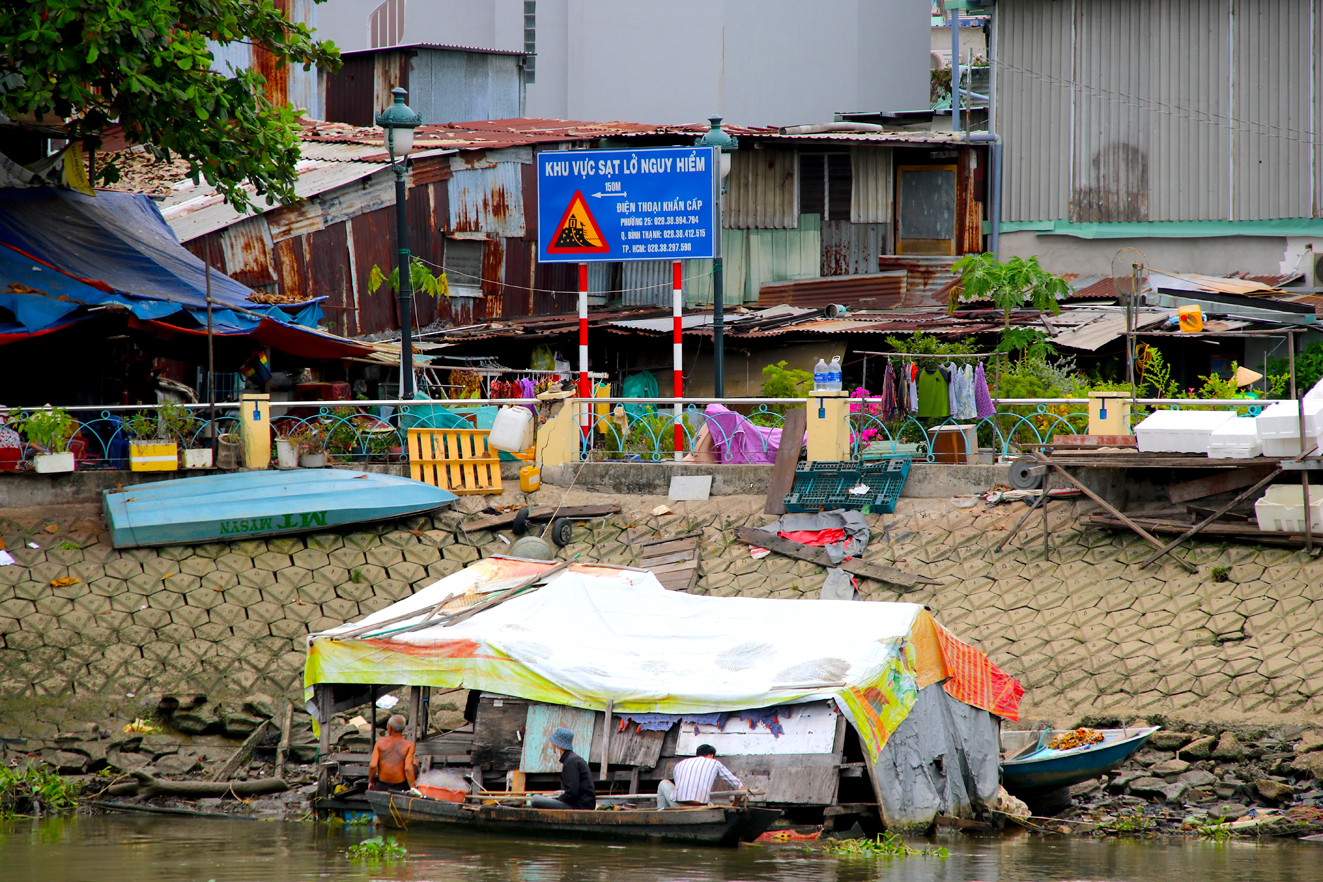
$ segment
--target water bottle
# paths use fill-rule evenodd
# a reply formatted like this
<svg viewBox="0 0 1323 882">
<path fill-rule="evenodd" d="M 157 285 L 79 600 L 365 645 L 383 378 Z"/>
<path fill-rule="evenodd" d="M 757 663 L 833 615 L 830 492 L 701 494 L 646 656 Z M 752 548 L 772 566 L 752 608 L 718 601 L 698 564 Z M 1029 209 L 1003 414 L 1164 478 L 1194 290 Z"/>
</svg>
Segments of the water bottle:
<svg viewBox="0 0 1323 882">
<path fill-rule="evenodd" d="M 829 382 L 828 389 L 839 392 L 843 390 L 843 375 L 840 360 L 840 356 L 834 356 L 829 369 Z"/>
<path fill-rule="evenodd" d="M 814 391 L 828 391 L 830 382 L 830 370 L 825 360 L 821 358 L 814 368 Z"/>
</svg>

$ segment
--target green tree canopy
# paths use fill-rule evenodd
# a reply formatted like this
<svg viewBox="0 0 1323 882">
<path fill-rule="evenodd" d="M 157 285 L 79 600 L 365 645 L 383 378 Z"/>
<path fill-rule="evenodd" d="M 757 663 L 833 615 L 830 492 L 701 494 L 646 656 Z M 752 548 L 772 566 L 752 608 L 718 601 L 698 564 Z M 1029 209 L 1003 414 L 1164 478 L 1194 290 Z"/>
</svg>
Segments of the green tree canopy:
<svg viewBox="0 0 1323 882">
<path fill-rule="evenodd" d="M 1009 328 L 1011 312 L 1028 302 L 1034 309 L 1056 315 L 1060 310 L 1059 301 L 1070 293 L 1070 287 L 1066 281 L 1042 268 L 1035 256 L 1027 260 L 1015 256 L 1002 264 L 993 253 L 969 254 L 954 263 L 953 271 L 961 274 L 959 300 L 980 300 L 989 299 L 1004 313 L 1005 327 Z"/>
<path fill-rule="evenodd" d="M 340 55 L 332 43 L 315 41 L 307 25 L 289 21 L 273 0 L 0 0 L 0 111 L 12 119 L 64 127 L 68 138 L 95 145 L 107 125 L 118 122 L 130 142 L 145 146 L 161 158 L 181 157 L 190 163 L 193 179 L 204 178 L 240 209 L 249 203 L 245 182 L 258 194 L 283 203 L 294 200 L 295 165 L 299 158 L 296 120 L 290 108 L 273 106 L 262 89 L 264 78 L 254 70 L 217 72 L 207 42 L 245 43 L 270 54 L 278 63 L 337 68 Z M 119 174 L 112 160 L 97 173 L 100 180 L 115 182 Z"/>
</svg>

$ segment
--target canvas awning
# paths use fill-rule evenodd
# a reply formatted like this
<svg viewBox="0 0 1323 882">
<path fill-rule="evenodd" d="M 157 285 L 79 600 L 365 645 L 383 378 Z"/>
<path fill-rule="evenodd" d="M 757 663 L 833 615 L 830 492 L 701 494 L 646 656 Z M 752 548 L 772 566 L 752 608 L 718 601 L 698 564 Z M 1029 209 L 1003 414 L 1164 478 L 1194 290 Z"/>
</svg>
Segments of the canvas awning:
<svg viewBox="0 0 1323 882">
<path fill-rule="evenodd" d="M 457 611 L 552 567 L 552 563 L 488 557 L 363 620 L 309 636 L 304 684 L 388 684 L 477 689 L 553 704 L 603 711 L 609 699 L 618 713 L 701 713 L 738 710 L 826 699 L 834 700 L 853 725 L 874 761 L 891 735 L 903 723 L 924 687 L 937 685 L 959 702 L 1016 720 L 1023 688 L 980 653 L 941 628 L 922 604 L 791 600 L 697 596 L 665 590 L 651 573 L 597 565 L 574 565 L 550 577 L 542 588 L 519 595 L 449 626 L 437 624 L 416 628 L 433 609 Z"/>
</svg>

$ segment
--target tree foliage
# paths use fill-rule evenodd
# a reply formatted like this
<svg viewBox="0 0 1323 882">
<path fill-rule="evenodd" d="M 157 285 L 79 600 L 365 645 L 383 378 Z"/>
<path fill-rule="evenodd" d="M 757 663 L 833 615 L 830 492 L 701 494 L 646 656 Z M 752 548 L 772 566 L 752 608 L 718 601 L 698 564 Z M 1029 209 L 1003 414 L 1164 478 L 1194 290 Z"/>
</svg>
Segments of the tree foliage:
<svg viewBox="0 0 1323 882">
<path fill-rule="evenodd" d="M 1036 257 L 1025 259 L 1015 256 L 1002 264 L 994 253 L 968 254 L 953 265 L 953 270 L 961 275 L 959 300 L 991 300 L 1004 314 L 1006 327 L 1009 327 L 1011 312 L 1027 303 L 1035 309 L 1055 315 L 1060 311 L 1059 301 L 1070 293 L 1068 282 L 1040 267 Z"/>
<path fill-rule="evenodd" d="M 295 164 L 299 159 L 296 118 L 290 108 L 273 106 L 263 91 L 264 78 L 255 70 L 217 72 L 207 40 L 224 45 L 242 43 L 269 54 L 279 63 L 338 68 L 339 53 L 332 43 L 315 41 L 307 25 L 289 21 L 273 0 L 0 0 L 0 111 L 13 119 L 63 128 L 70 140 L 83 140 L 94 148 L 108 125 L 119 122 L 129 142 L 142 145 L 164 160 L 178 155 L 189 162 L 193 179 L 205 178 L 240 210 L 251 201 L 245 183 L 259 196 L 285 203 L 294 199 Z M 98 178 L 109 183 L 119 179 L 113 159 L 99 170 Z"/>
</svg>

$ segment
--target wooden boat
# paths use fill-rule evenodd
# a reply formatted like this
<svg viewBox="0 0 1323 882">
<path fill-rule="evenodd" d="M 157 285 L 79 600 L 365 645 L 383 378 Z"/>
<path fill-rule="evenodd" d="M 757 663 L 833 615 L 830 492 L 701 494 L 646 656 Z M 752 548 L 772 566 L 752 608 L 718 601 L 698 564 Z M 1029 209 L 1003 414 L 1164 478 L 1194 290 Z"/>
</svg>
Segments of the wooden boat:
<svg viewBox="0 0 1323 882">
<path fill-rule="evenodd" d="M 1001 762 L 1002 782 L 1007 791 L 1023 799 L 1025 793 L 1034 796 L 1096 778 L 1123 763 L 1142 748 L 1159 726 L 1136 729 L 1101 729 L 1104 741 L 1067 750 L 1053 750 L 1047 746 L 1054 736 L 1068 730 L 1046 730 L 1017 754 Z"/>
<path fill-rule="evenodd" d="M 758 838 L 781 814 L 779 810 L 754 807 L 710 806 L 668 809 L 555 810 L 496 805 L 461 804 L 400 793 L 368 791 L 365 795 L 377 818 L 387 827 L 403 829 L 415 825 L 449 826 L 457 830 L 555 838 L 624 840 L 684 843 L 698 845 L 731 846 Z"/>
<path fill-rule="evenodd" d="M 212 542 L 301 533 L 425 513 L 454 502 L 458 497 L 447 491 L 406 477 L 335 469 L 300 469 L 283 471 L 251 471 L 163 481 L 104 491 L 103 509 L 115 548 Z"/>
</svg>

